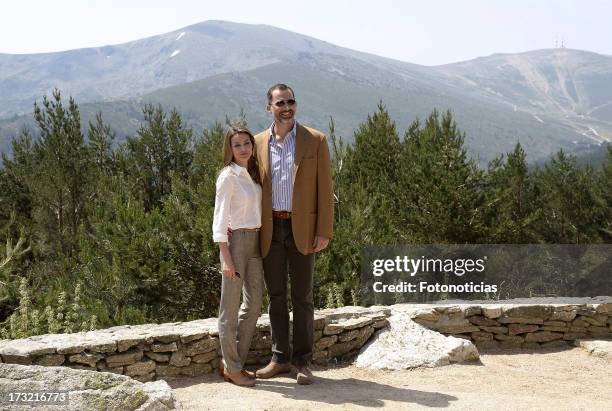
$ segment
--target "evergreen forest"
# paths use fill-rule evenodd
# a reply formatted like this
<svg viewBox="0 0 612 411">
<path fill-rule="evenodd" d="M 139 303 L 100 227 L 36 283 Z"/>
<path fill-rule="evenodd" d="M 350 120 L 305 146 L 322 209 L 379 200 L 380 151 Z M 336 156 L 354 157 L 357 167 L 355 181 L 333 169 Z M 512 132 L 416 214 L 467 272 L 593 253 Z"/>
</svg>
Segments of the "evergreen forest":
<svg viewBox="0 0 612 411">
<path fill-rule="evenodd" d="M 176 110 L 166 111 L 160 106 L 144 105 L 143 120 L 136 134 L 121 142 L 100 114 L 82 131 L 78 103 L 56 91 L 33 106 L 38 138 L 25 129 L 12 140 L 12 154 L 3 153 L 0 168 L 0 338 L 16 338 L 47 333 L 65 333 L 109 327 L 114 325 L 184 321 L 217 316 L 221 279 L 218 247 L 211 241 L 216 178 L 220 169 L 225 124 L 217 123 L 205 130 L 191 130 Z M 316 256 L 314 299 L 316 308 L 360 304 L 360 254 L 364 245 L 441 244 L 609 244 L 612 239 L 612 149 L 609 145 L 603 164 L 593 167 L 582 164 L 573 156 L 560 150 L 543 165 L 530 166 L 520 141 L 513 151 L 499 156 L 482 169 L 467 155 L 462 131 L 450 112 L 433 111 L 426 119 L 415 119 L 404 134 L 400 135 L 382 102 L 356 129 L 352 145 L 336 135 L 332 117 L 327 132 L 332 158 L 335 204 L 334 237 L 328 249 Z"/>
</svg>

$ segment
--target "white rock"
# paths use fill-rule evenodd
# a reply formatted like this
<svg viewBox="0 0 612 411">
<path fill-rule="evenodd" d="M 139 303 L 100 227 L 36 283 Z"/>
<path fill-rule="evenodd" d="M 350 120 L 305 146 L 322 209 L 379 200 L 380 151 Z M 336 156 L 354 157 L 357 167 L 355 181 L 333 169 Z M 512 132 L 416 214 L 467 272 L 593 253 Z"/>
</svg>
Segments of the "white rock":
<svg viewBox="0 0 612 411">
<path fill-rule="evenodd" d="M 576 346 L 584 348 L 591 355 L 603 358 L 612 358 L 612 341 L 598 340 L 576 340 L 575 343 Z"/>
<path fill-rule="evenodd" d="M 419 367 L 435 367 L 468 360 L 477 360 L 479 356 L 478 351 L 471 341 L 453 337 L 447 337 L 435 331 L 430 330 L 413 321 L 410 317 L 415 314 L 411 309 L 398 305 L 393 307 L 389 319 L 389 325 L 386 329 L 379 331 L 371 341 L 363 347 L 355 363 L 358 367 L 364 367 L 382 369 L 407 369 Z"/>
<path fill-rule="evenodd" d="M 100 409 L 101 404 L 106 409 L 127 410 L 160 410 L 181 409 L 169 385 L 163 381 L 158 381 L 144 384 L 125 376 L 102 372 L 78 370 L 65 367 L 24 366 L 13 364 L 0 364 L 0 379 L 3 391 L 19 391 L 24 392 L 36 390 L 45 391 L 69 391 L 69 403 L 52 409 L 71 410 Z M 51 409 L 43 407 L 40 409 Z"/>
</svg>

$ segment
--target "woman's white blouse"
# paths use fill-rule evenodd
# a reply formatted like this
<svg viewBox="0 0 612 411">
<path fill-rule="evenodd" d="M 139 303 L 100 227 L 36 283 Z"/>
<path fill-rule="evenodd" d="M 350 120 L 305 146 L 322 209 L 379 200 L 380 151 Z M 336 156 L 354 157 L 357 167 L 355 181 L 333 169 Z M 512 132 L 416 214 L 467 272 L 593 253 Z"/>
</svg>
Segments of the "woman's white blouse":
<svg viewBox="0 0 612 411">
<path fill-rule="evenodd" d="M 223 169 L 219 175 L 216 184 L 216 194 L 213 225 L 213 242 L 228 242 L 227 229 L 229 227 L 233 230 L 241 228 L 261 228 L 261 187 L 253 181 L 246 168 L 240 166 L 232 162 L 231 164 Z"/>
</svg>

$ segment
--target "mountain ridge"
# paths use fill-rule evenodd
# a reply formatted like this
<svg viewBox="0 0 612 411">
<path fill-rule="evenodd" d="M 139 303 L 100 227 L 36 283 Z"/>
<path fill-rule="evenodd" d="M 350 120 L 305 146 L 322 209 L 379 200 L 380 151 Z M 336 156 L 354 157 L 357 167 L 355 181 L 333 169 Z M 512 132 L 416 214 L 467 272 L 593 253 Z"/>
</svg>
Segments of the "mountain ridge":
<svg viewBox="0 0 612 411">
<path fill-rule="evenodd" d="M 15 113 L 27 107 L 57 86 L 65 96 L 73 95 L 84 111 L 84 123 L 99 109 L 121 136 L 134 133 L 139 120 L 138 107 L 147 102 L 157 103 L 167 108 L 177 106 L 195 128 L 204 127 L 244 108 L 253 127 L 262 127 L 271 121 L 265 115 L 265 92 L 270 85 L 280 81 L 294 85 L 304 120 L 325 130 L 331 113 L 346 140 L 351 140 L 352 133 L 382 99 L 402 130 L 417 117 L 422 119 L 434 109 L 455 111 L 460 129 L 466 130 L 466 142 L 472 155 L 486 160 L 514 145 L 516 141 L 528 141 L 534 159 L 542 158 L 559 148 L 578 151 L 612 140 L 612 103 L 607 96 L 612 94 L 612 57 L 586 51 L 566 49 L 544 49 L 520 53 L 499 53 L 466 61 L 435 66 L 423 66 L 348 49 L 314 38 L 264 24 L 254 25 L 217 21 L 207 21 L 158 35 L 116 45 L 82 49 L 38 56 L 47 63 L 28 69 L 26 56 L 16 64 L 0 54 L 0 87 L 7 92 L 0 96 L 0 150 L 6 150 L 9 141 L 25 123 L 32 127 L 32 121 Z"/>
</svg>

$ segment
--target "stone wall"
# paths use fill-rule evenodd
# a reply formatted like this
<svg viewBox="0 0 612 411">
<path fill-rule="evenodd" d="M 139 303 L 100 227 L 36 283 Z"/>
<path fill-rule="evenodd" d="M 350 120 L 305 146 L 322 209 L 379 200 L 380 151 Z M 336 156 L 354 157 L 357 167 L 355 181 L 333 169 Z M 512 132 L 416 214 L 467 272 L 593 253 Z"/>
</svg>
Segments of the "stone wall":
<svg viewBox="0 0 612 411">
<path fill-rule="evenodd" d="M 0 362 L 27 365 L 64 366 L 79 369 L 109 372 L 126 375 L 143 382 L 174 376 L 195 376 L 213 372 L 218 367 L 220 353 L 216 318 L 195 321 L 160 324 L 129 325 L 82 333 L 44 335 L 17 340 L 0 340 Z M 512 304 L 462 303 L 452 304 L 412 305 L 407 318 L 434 331 L 472 341 L 479 348 L 530 348 L 568 345 L 584 337 L 612 338 L 612 297 L 596 297 L 585 302 L 566 304 L 516 302 Z M 322 364 L 354 358 L 377 330 L 387 326 L 392 310 L 401 311 L 399 306 L 384 307 L 344 307 L 340 309 L 324 310 L 315 313 L 313 363 Z M 259 320 L 246 365 L 264 365 L 271 358 L 271 338 L 268 316 L 264 315 Z"/>
<path fill-rule="evenodd" d="M 171 376 L 195 376 L 209 373 L 218 368 L 220 353 L 216 318 L 185 322 L 119 326 L 102 330 L 69 334 L 58 334 L 35 336 L 18 340 L 0 340 L 0 362 L 27 365 L 64 366 L 79 369 L 103 371 L 126 375 L 143 382 Z M 345 307 L 341 309 L 318 311 L 315 315 L 315 343 L 312 361 L 318 364 L 347 359 L 357 354 L 359 350 L 373 334 L 375 330 L 386 326 L 390 310 L 383 307 Z M 248 365 L 267 363 L 271 357 L 271 339 L 268 316 L 264 315 L 259 319 L 247 361 Z"/>
<path fill-rule="evenodd" d="M 486 348 L 533 348 L 571 345 L 576 340 L 584 338 L 612 338 L 612 302 L 610 297 L 597 297 L 592 300 L 603 302 L 575 304 L 476 304 L 444 305 L 419 309 L 412 316 L 414 321 L 426 327 L 444 334 L 473 341 L 479 349 Z"/>
</svg>

